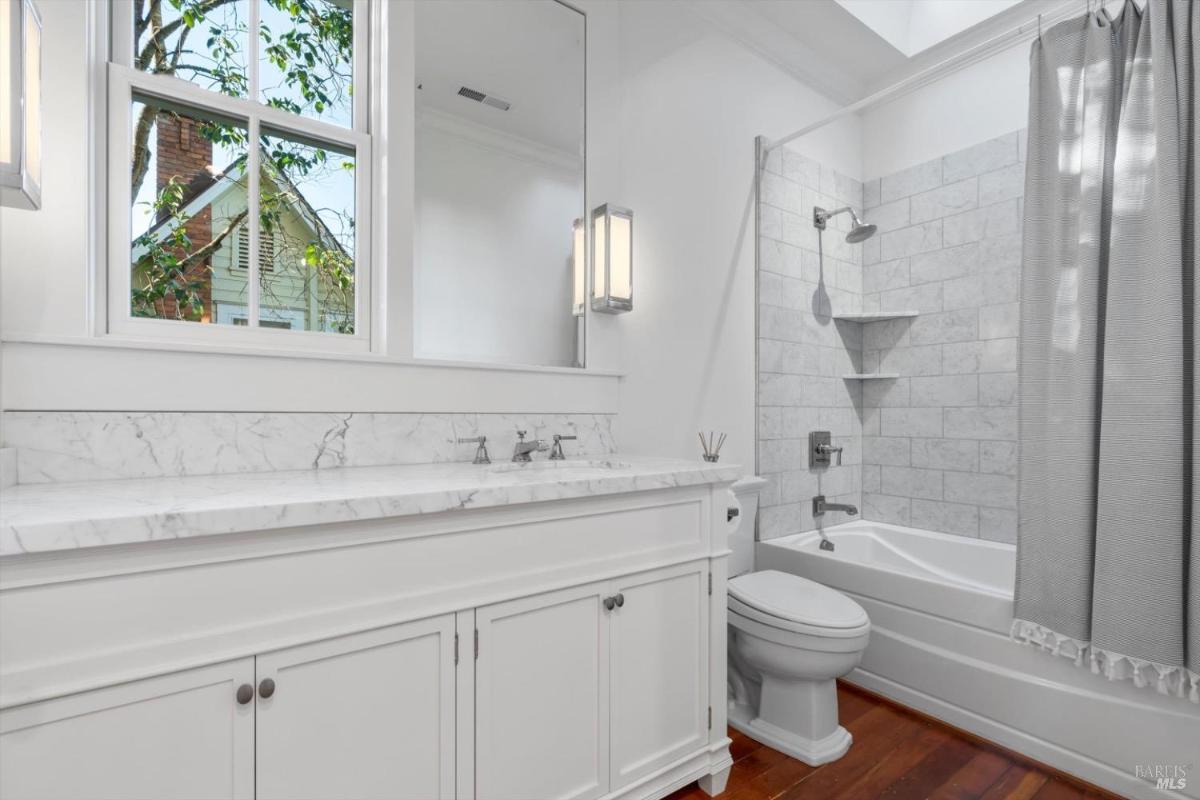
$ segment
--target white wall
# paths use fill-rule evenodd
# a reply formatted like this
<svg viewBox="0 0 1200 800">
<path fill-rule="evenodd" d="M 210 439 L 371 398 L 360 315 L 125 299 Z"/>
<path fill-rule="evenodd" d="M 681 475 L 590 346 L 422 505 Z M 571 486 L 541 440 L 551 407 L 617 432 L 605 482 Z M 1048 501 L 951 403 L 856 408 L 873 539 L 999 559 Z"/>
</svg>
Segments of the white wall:
<svg viewBox="0 0 1200 800">
<path fill-rule="evenodd" d="M 754 218 L 754 136 L 780 137 L 833 111 L 834 104 L 678 10 L 681 4 L 644 0 L 620 5 L 624 96 L 620 114 L 621 196 L 608 198 L 634 209 L 635 216 L 634 311 L 616 320 L 622 330 L 625 377 L 617 435 L 625 451 L 698 456 L 697 430 L 715 429 L 730 434 L 722 458 L 751 468 L 754 462 L 755 400 Z M 853 120 L 814 139 L 814 154 L 845 173 L 856 175 L 861 171 L 857 125 Z M 595 86 L 604 76 L 592 76 L 588 85 Z"/>
<path fill-rule="evenodd" d="M 954 72 L 938 81 L 862 114 L 863 178 L 867 179 L 888 175 L 948 153 L 955 152 L 1027 126 L 1030 42 L 1025 41 L 972 65 Z"/>
<path fill-rule="evenodd" d="M 752 465 L 754 429 L 754 260 L 753 183 L 754 136 L 780 137 L 833 111 L 835 104 L 706 26 L 680 3 L 663 0 L 618 3 L 580 0 L 588 15 L 588 208 L 610 201 L 635 210 L 635 310 L 628 315 L 592 317 L 589 332 L 589 367 L 627 372 L 619 390 L 618 442 L 626 451 L 695 457 L 698 428 L 728 431 L 724 460 Z M 82 191 L 87 127 L 84 18 L 69 3 L 44 3 L 47 56 L 47 147 L 46 210 L 34 216 L 0 212 L 5 337 L 55 339 L 51 344 L 5 343 L 5 408 L 152 408 L 156 409 L 433 411 L 438 410 L 597 412 L 618 410 L 615 378 L 536 371 L 518 372 L 274 357 L 81 347 L 63 338 L 87 334 L 86 197 Z M 862 177 L 862 143 L 855 120 L 824 131 L 806 144 L 814 157 L 851 176 Z M 388 227 L 394 259 L 405 245 L 404 191 L 398 191 Z M 390 264 L 386 295 L 403 299 L 411 289 L 411 263 Z M 405 95 L 405 40 L 390 40 L 401 102 Z M 385 168 L 402 181 L 408 169 L 400 152 Z M 392 330 L 388 341 L 404 341 L 403 333 Z M 405 4 L 392 4 L 388 9 L 402 15 Z"/>
<path fill-rule="evenodd" d="M 488 145 L 460 135 L 446 127 L 418 123 L 416 142 L 416 172 L 415 343 L 417 356 L 490 362 L 571 366 L 575 360 L 576 317 L 572 313 L 572 223 L 583 214 L 583 171 L 508 150 L 498 142 Z"/>
</svg>

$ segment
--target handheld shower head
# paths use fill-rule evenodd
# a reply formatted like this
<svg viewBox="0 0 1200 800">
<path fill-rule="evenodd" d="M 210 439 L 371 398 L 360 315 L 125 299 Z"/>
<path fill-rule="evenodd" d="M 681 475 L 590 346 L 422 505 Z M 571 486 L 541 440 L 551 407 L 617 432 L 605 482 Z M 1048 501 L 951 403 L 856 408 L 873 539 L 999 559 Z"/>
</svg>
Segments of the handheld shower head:
<svg viewBox="0 0 1200 800">
<path fill-rule="evenodd" d="M 853 224 L 845 239 L 848 243 L 855 244 L 867 240 L 877 232 L 877 225 L 863 222 L 849 205 L 841 208 L 831 211 L 818 207 L 814 207 L 813 218 L 814 226 L 821 230 L 826 230 L 828 219 L 842 213 L 849 213 Z"/>
</svg>

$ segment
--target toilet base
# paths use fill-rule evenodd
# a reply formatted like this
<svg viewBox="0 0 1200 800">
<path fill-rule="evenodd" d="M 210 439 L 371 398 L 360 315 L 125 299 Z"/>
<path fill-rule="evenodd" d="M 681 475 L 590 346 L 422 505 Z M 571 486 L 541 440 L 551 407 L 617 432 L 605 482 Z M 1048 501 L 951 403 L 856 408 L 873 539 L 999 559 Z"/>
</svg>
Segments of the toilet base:
<svg viewBox="0 0 1200 800">
<path fill-rule="evenodd" d="M 813 740 L 783 729 L 755 716 L 754 709 L 747 705 L 730 703 L 727 720 L 731 726 L 754 740 L 778 750 L 811 766 L 819 766 L 839 759 L 847 752 L 852 742 L 852 735 L 839 724 L 832 733 L 819 739 Z"/>
</svg>

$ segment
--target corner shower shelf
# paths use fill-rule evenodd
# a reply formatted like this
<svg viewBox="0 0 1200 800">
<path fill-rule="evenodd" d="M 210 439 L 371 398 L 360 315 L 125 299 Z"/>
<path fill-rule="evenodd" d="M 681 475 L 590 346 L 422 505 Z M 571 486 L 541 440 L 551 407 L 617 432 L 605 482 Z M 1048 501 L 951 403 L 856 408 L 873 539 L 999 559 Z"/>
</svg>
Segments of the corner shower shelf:
<svg viewBox="0 0 1200 800">
<path fill-rule="evenodd" d="M 845 380 L 876 380 L 897 379 L 901 376 L 897 373 L 865 373 L 861 374 L 848 374 L 841 376 Z"/>
<path fill-rule="evenodd" d="M 873 312 L 858 313 L 838 314 L 833 315 L 834 320 L 864 323 L 910 318 L 914 318 L 918 316 L 920 312 L 913 310 L 907 310 L 903 311 Z"/>
</svg>

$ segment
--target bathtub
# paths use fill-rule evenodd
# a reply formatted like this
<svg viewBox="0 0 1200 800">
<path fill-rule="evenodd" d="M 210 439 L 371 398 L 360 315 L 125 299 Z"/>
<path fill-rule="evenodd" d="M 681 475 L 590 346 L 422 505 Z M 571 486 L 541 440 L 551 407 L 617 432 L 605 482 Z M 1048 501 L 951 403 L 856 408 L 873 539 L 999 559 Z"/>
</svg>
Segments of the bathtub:
<svg viewBox="0 0 1200 800">
<path fill-rule="evenodd" d="M 1200 798 L 1200 706 L 1122 682 L 1111 682 L 1065 660 L 1010 641 L 1016 549 L 1009 545 L 860 520 L 825 530 L 836 549 L 832 552 L 819 550 L 819 534 L 811 532 L 756 543 L 756 568 L 790 572 L 839 589 L 860 602 L 872 620 L 871 638 L 862 662 L 845 680 L 1130 798 Z M 1184 765 L 1188 772 L 1186 787 L 1177 791 L 1159 789 L 1136 774 L 1156 766 Z"/>
</svg>

